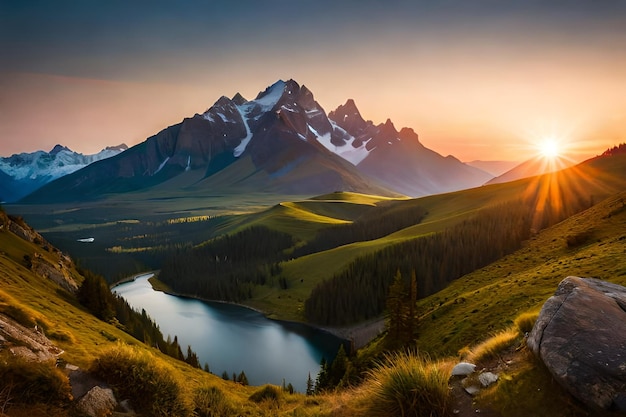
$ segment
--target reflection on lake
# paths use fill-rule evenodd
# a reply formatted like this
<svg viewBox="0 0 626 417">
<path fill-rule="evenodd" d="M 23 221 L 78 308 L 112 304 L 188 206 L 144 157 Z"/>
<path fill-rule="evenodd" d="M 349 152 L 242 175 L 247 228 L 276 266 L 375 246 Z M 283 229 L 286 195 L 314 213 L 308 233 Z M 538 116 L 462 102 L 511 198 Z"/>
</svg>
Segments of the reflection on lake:
<svg viewBox="0 0 626 417">
<path fill-rule="evenodd" d="M 146 274 L 137 277 L 134 281 L 117 285 L 113 291 L 125 298 L 132 307 L 139 310 L 144 309 L 159 326 L 165 337 L 169 334 L 172 338 L 176 335 L 182 350 L 186 354 L 188 344 L 196 352 L 202 365 L 208 363 L 212 373 L 220 375 L 226 370 L 232 379 L 232 373 L 239 374 L 243 369 L 251 385 L 274 384 L 291 383 L 298 392 L 305 392 L 308 373 L 315 380 L 322 356 L 331 361 L 337 353 L 341 340 L 332 335 L 301 324 L 277 322 L 266 318 L 256 311 L 240 306 L 216 302 L 209 302 L 170 295 L 153 290 L 148 280 L 154 274 Z"/>
</svg>

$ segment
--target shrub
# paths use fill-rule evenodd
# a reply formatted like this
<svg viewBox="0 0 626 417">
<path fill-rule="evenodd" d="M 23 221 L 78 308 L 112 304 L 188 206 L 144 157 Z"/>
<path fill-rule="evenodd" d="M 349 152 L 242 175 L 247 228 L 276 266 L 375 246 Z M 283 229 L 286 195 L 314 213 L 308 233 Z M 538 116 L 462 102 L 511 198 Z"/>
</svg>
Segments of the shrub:
<svg viewBox="0 0 626 417">
<path fill-rule="evenodd" d="M 521 333 L 524 334 L 530 332 L 533 328 L 536 321 L 539 315 L 539 311 L 532 312 L 528 312 L 520 314 L 514 321 L 514 324 Z"/>
<path fill-rule="evenodd" d="M 268 400 L 271 401 L 278 401 L 280 398 L 281 392 L 280 394 L 281 389 L 276 386 L 267 384 L 260 389 L 254 392 L 248 399 L 252 401 L 258 403 Z"/>
<path fill-rule="evenodd" d="M 41 314 L 24 305 L 19 303 L 16 299 L 0 289 L 0 312 L 8 316 L 23 326 L 28 328 L 32 328 L 36 325 L 40 326 L 45 332 L 51 327 L 51 323 Z"/>
<path fill-rule="evenodd" d="M 159 359 L 148 353 L 126 345 L 119 344 L 103 352 L 92 364 L 91 373 L 103 379 L 115 388 L 121 397 L 130 399 L 135 410 L 151 416 L 186 416 L 191 414 L 190 407 L 185 401 L 181 387 L 174 375 L 174 370 Z"/>
<path fill-rule="evenodd" d="M 235 411 L 230 402 L 219 388 L 215 386 L 205 386 L 197 389 L 194 393 L 194 413 L 199 417 L 225 417 L 235 414 Z"/>
<path fill-rule="evenodd" d="M 71 389 L 68 378 L 56 367 L 54 361 L 44 362 L 28 361 L 23 358 L 5 353 L 0 356 L 0 379 L 5 403 L 62 405 L 69 403 L 71 396 Z"/>
<path fill-rule="evenodd" d="M 53 329 L 47 332 L 47 336 L 51 339 L 53 339 L 62 342 L 74 343 L 75 341 L 74 335 L 73 335 L 71 331 L 60 329 Z"/>
<path fill-rule="evenodd" d="M 566 238 L 566 244 L 568 248 L 572 248 L 584 245 L 590 241 L 593 235 L 592 231 L 585 231 L 572 235 L 568 235 Z"/>
<path fill-rule="evenodd" d="M 477 362 L 495 357 L 497 355 L 502 351 L 513 344 L 519 337 L 519 332 L 515 329 L 508 329 L 497 333 L 493 336 L 472 348 L 467 358 L 468 361 L 476 363 Z"/>
<path fill-rule="evenodd" d="M 368 372 L 369 382 L 365 387 L 369 401 L 369 413 L 374 416 L 412 416 L 439 417 L 452 415 L 450 393 L 448 385 L 451 369 L 451 363 L 430 361 L 427 357 L 412 353 L 397 353 L 389 355 L 373 369 Z"/>
</svg>

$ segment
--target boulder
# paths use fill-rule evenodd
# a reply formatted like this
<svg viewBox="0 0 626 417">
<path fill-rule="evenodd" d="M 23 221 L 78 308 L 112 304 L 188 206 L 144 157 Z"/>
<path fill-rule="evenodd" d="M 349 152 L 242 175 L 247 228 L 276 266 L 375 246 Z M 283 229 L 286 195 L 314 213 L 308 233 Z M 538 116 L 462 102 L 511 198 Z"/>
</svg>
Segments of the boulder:
<svg viewBox="0 0 626 417">
<path fill-rule="evenodd" d="M 117 401 L 114 396 L 113 391 L 109 388 L 102 388 L 99 386 L 95 386 L 78 401 L 76 407 L 79 412 L 91 417 L 96 417 L 106 415 L 110 415 L 117 406 Z"/>
<path fill-rule="evenodd" d="M 465 362 L 461 362 L 456 365 L 452 368 L 451 375 L 454 376 L 467 376 L 471 374 L 475 371 L 476 367 L 476 365 L 469 363 Z"/>
<path fill-rule="evenodd" d="M 626 411 L 625 399 L 626 395 L 626 287 L 595 279 L 574 277 L 569 276 L 560 283 L 554 295 L 547 300 L 542 309 L 535 325 L 529 335 L 527 342 L 530 349 L 541 359 L 555 379 L 574 396 L 592 408 Z"/>
</svg>

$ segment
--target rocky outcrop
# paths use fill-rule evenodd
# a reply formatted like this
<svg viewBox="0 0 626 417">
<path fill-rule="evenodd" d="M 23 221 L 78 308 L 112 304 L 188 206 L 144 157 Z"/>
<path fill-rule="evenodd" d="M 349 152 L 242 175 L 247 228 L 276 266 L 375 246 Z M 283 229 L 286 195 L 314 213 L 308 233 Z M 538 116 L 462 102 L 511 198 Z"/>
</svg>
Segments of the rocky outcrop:
<svg viewBox="0 0 626 417">
<path fill-rule="evenodd" d="M 73 262 L 68 256 L 64 255 L 49 243 L 38 233 L 24 222 L 21 217 L 11 216 L 2 213 L 0 217 L 0 230 L 7 230 L 22 239 L 40 246 L 42 250 L 42 253 L 36 252 L 25 261 L 27 267 L 33 272 L 42 278 L 49 279 L 68 291 L 75 292 L 78 290 L 78 285 L 72 276 L 71 270 L 73 267 Z M 49 256 L 43 255 L 48 252 Z"/>
<path fill-rule="evenodd" d="M 41 328 L 37 326 L 33 328 L 27 328 L 4 314 L 0 314 L 0 351 L 7 349 L 12 354 L 18 356 L 34 361 L 42 361 L 55 360 L 63 351 L 51 342 L 44 334 Z"/>
<path fill-rule="evenodd" d="M 555 293 L 544 305 L 537 321 L 527 340 L 528 347 L 543 361 L 556 380 L 574 396 L 589 406 L 605 410 L 618 410 L 626 413 L 626 287 L 591 278 L 567 277 L 559 285 Z"/>
<path fill-rule="evenodd" d="M 103 388 L 99 386 L 95 386 L 77 402 L 76 407 L 81 414 L 91 417 L 97 417 L 111 414 L 118 404 L 113 392 L 110 388 Z"/>
<path fill-rule="evenodd" d="M 31 271 L 43 278 L 48 279 L 70 292 L 76 292 L 78 289 L 78 285 L 63 262 L 59 260 L 58 264 L 53 265 L 40 254 L 35 252 L 32 262 Z"/>
</svg>

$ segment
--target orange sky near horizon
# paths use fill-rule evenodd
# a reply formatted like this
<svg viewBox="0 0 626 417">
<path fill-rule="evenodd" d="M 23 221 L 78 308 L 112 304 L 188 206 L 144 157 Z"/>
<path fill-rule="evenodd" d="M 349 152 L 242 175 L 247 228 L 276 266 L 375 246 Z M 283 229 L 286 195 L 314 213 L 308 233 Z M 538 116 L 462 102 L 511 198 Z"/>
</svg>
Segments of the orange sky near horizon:
<svg viewBox="0 0 626 417">
<path fill-rule="evenodd" d="M 147 47 L 147 40 L 135 41 L 146 53 L 121 49 L 116 56 L 102 39 L 86 52 L 59 53 L 59 62 L 38 52 L 0 74 L 0 156 L 51 149 L 57 142 L 83 154 L 95 153 L 107 146 L 120 144 L 135 145 L 168 126 L 207 109 L 222 95 L 232 97 L 237 91 L 250 100 L 278 79 L 292 79 L 307 86 L 327 113 L 350 98 L 354 99 L 364 118 L 380 124 L 390 117 L 398 130 L 403 127 L 414 128 L 425 146 L 444 155 L 452 154 L 463 161 L 482 160 L 523 161 L 537 154 L 536 143 L 550 137 L 561 143 L 568 156 L 577 161 L 597 155 L 607 148 L 626 141 L 626 27 L 623 15 L 607 13 L 595 17 L 587 27 L 580 26 L 586 17 L 557 14 L 554 26 L 546 19 L 540 21 L 508 15 L 501 19 L 476 18 L 477 23 L 451 20 L 457 26 L 417 25 L 409 21 L 385 21 L 365 32 L 356 21 L 329 42 L 321 33 L 298 29 L 292 41 L 282 39 L 283 32 L 264 34 L 258 42 L 234 43 L 220 49 L 182 48 L 174 40 L 159 34 L 162 43 Z M 162 48 L 176 56 L 159 56 Z"/>
</svg>

